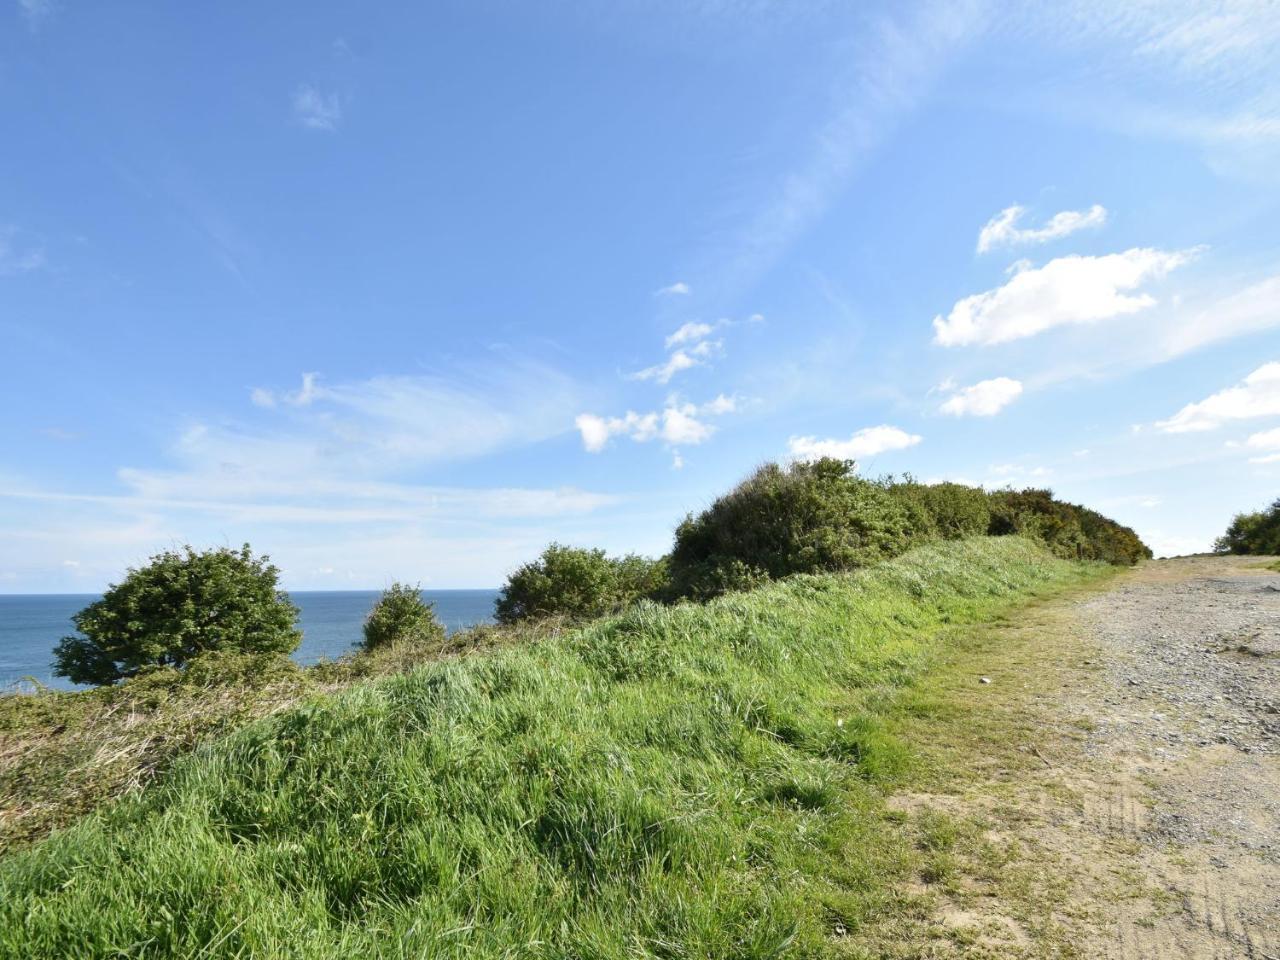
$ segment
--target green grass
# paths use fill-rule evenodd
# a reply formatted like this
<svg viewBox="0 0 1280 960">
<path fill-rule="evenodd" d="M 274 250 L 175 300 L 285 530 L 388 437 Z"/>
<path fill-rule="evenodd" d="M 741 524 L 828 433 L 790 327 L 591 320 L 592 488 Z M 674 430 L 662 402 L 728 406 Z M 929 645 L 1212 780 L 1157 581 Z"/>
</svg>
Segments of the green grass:
<svg viewBox="0 0 1280 960">
<path fill-rule="evenodd" d="M 0 957 L 763 957 L 840 955 L 844 939 L 896 903 L 894 887 L 912 854 L 884 823 L 883 793 L 909 766 L 908 751 L 888 732 L 899 699 L 935 660 L 949 625 L 978 622 L 1033 596 L 1092 578 L 1098 569 L 1057 560 L 1027 541 L 1003 537 L 929 546 L 857 575 L 797 578 L 702 605 L 651 606 L 528 646 L 426 667 L 306 702 L 195 750 L 143 791 L 0 861 Z"/>
</svg>

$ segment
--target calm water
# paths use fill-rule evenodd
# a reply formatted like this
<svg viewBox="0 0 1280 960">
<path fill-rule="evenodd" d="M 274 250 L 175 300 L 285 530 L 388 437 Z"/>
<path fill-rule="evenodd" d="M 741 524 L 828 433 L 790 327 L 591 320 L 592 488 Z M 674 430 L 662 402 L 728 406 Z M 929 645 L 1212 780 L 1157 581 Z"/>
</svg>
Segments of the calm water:
<svg viewBox="0 0 1280 960">
<path fill-rule="evenodd" d="M 0 595 L 0 692 L 24 677 L 32 677 L 51 686 L 67 689 L 74 685 L 52 675 L 52 650 L 61 637 L 73 632 L 71 616 L 98 597 L 94 595 Z M 349 651 L 361 636 L 362 623 L 380 594 L 376 591 L 309 591 L 289 594 L 299 609 L 303 640 L 293 659 L 306 665 L 322 658 L 335 658 Z M 426 590 L 422 597 L 435 605 L 436 615 L 450 632 L 491 620 L 497 590 Z"/>
</svg>

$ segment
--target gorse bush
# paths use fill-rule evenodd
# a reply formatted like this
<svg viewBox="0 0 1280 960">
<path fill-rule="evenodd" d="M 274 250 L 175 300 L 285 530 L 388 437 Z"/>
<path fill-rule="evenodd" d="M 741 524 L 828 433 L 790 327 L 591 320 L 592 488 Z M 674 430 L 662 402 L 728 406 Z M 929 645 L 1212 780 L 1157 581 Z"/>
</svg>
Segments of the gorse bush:
<svg viewBox="0 0 1280 960">
<path fill-rule="evenodd" d="M 908 477 L 900 482 L 890 482 L 889 490 L 908 510 L 917 536 L 942 539 L 960 539 L 987 534 L 991 520 L 991 508 L 988 494 L 983 489 L 950 482 L 925 484 Z"/>
<path fill-rule="evenodd" d="M 1217 552 L 1238 554 L 1269 555 L 1280 554 L 1280 499 L 1276 499 L 1269 507 L 1261 511 L 1237 514 L 1233 519 L 1224 534 L 1215 541 L 1214 548 Z"/>
<path fill-rule="evenodd" d="M 365 621 L 363 628 L 363 649 L 372 650 L 398 642 L 438 644 L 445 640 L 446 630 L 436 618 L 433 605 L 422 600 L 420 585 L 409 585 L 396 582 L 384 591 Z"/>
<path fill-rule="evenodd" d="M 826 458 L 811 462 L 798 462 L 785 467 L 772 463 L 766 464 L 696 517 L 688 516 L 677 528 L 670 562 L 673 587 L 679 596 L 701 598 L 798 573 L 852 570 L 901 553 L 920 536 L 907 509 L 884 485 L 855 476 L 853 462 Z"/>
<path fill-rule="evenodd" d="M 146 566 L 129 570 L 121 584 L 111 586 L 102 598 L 74 615 L 73 622 L 83 636 L 66 636 L 55 649 L 55 672 L 77 683 L 108 684 L 153 667 L 183 667 L 195 657 L 211 651 L 258 654 L 288 654 L 296 648 L 302 636 L 295 626 L 298 610 L 278 586 L 278 569 L 265 556 L 255 559 L 247 543 L 241 549 L 221 548 L 198 552 L 190 546 L 156 555 Z"/>
<path fill-rule="evenodd" d="M 1121 565 L 1130 565 L 1151 557 L 1152 553 L 1133 530 L 1084 507 L 1055 499 L 1051 491 L 1044 489 L 997 490 L 989 494 L 991 521 L 989 532 L 993 535 L 1017 534 L 1040 540 L 1056 555 L 1067 559 L 1096 560 Z"/>
<path fill-rule="evenodd" d="M 1048 490 L 994 491 L 953 483 L 924 484 L 911 479 L 873 481 L 856 476 L 853 462 L 824 459 L 785 466 L 766 464 L 701 514 L 689 517 L 678 527 L 670 563 L 673 594 L 681 597 L 706 598 L 731 590 L 749 589 L 765 581 L 795 574 L 855 569 L 895 556 L 913 545 L 937 539 L 963 539 L 976 536 L 1018 534 L 1042 541 L 1059 557 L 1130 565 L 1152 554 L 1132 530 L 1086 508 L 1056 500 Z"/>
<path fill-rule="evenodd" d="M 527 619 L 557 616 L 575 620 L 591 619 L 619 611 L 637 599 L 658 596 L 665 592 L 667 582 L 666 563 L 632 555 L 611 559 L 603 550 L 574 548 L 554 543 L 546 548 L 537 560 L 525 564 L 512 573 L 501 590 L 495 606 L 496 620 L 508 624 Z"/>
</svg>

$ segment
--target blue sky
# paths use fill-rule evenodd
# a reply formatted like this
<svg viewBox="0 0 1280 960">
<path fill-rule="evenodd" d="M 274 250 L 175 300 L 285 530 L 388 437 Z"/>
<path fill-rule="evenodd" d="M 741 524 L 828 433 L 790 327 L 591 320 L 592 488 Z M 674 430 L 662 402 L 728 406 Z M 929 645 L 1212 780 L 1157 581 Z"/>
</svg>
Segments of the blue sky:
<svg viewBox="0 0 1280 960">
<path fill-rule="evenodd" d="M 552 540 L 654 554 L 667 550 L 674 525 L 764 460 L 830 453 L 857 458 L 864 472 L 1048 487 L 1133 525 L 1161 554 L 1205 549 L 1234 513 L 1280 495 L 1280 10 L 1272 3 L 913 3 L 615 2 L 200 5 L 4 0 L 0 39 L 0 592 L 96 591 L 154 552 L 176 544 L 251 544 L 273 555 L 292 589 L 379 587 L 398 577 L 438 588 L 493 585 Z"/>
</svg>

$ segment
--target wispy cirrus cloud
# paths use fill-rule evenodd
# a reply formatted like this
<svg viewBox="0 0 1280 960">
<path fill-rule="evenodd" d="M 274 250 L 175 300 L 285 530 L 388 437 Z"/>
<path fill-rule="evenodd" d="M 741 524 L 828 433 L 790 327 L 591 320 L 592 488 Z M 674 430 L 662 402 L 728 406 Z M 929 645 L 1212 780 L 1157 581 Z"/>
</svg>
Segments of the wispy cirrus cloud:
<svg viewBox="0 0 1280 960">
<path fill-rule="evenodd" d="M 826 457 L 856 461 L 883 453 L 906 449 L 919 444 L 923 438 L 894 426 L 880 425 L 859 430 L 846 439 L 832 438 L 821 439 L 811 436 L 792 436 L 788 442 L 788 453 L 791 458 L 799 460 L 814 460 Z"/>
<path fill-rule="evenodd" d="M 1121 253 L 1098 256 L 1067 256 L 1051 260 L 1042 267 L 1021 269 L 1003 286 L 958 300 L 946 317 L 939 315 L 933 320 L 934 342 L 942 346 L 993 345 L 1029 337 L 1058 326 L 1092 323 L 1145 310 L 1157 304 L 1155 297 L 1139 289 L 1190 262 L 1199 250 L 1165 251 L 1148 248 L 1134 248 Z"/>
<path fill-rule="evenodd" d="M 984 253 L 1001 246 L 1019 246 L 1041 244 L 1064 237 L 1083 229 L 1099 227 L 1106 223 L 1107 211 L 1100 205 L 1095 204 L 1086 211 L 1063 211 L 1056 214 L 1040 228 L 1019 228 L 1018 223 L 1026 212 L 1026 208 L 1019 205 L 1010 206 L 994 217 L 981 229 L 977 243 L 977 252 Z"/>
<path fill-rule="evenodd" d="M 295 120 L 308 129 L 330 132 L 335 132 L 343 119 L 343 103 L 336 93 L 325 94 L 311 84 L 303 84 L 294 91 L 291 102 Z"/>
</svg>

